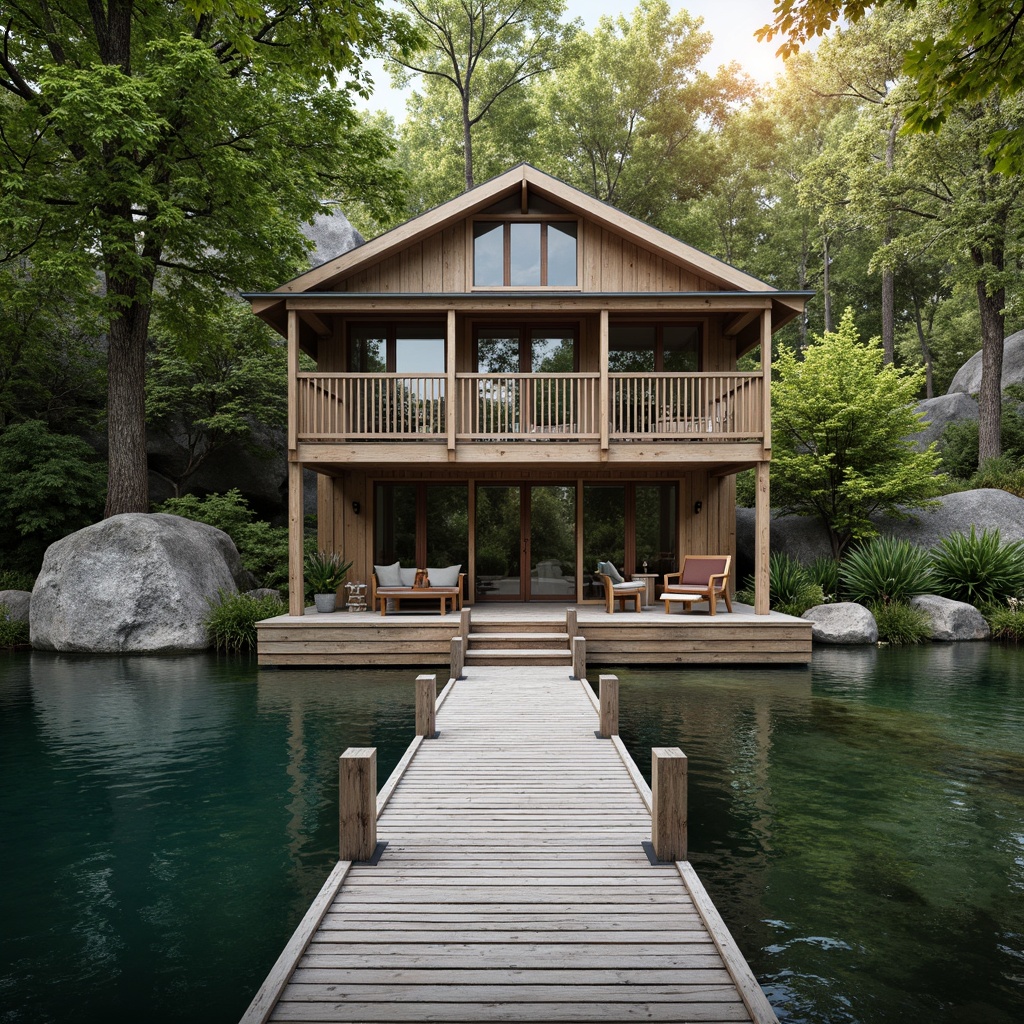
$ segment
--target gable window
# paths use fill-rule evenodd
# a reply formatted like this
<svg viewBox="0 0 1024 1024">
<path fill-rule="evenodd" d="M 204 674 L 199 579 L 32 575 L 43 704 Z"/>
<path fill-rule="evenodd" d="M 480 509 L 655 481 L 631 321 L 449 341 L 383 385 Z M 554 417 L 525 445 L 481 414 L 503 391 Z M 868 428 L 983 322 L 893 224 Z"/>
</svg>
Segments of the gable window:
<svg viewBox="0 0 1024 1024">
<path fill-rule="evenodd" d="M 479 220 L 473 224 L 473 282 L 475 287 L 577 287 L 577 223 L 573 221 L 499 221 Z"/>
</svg>

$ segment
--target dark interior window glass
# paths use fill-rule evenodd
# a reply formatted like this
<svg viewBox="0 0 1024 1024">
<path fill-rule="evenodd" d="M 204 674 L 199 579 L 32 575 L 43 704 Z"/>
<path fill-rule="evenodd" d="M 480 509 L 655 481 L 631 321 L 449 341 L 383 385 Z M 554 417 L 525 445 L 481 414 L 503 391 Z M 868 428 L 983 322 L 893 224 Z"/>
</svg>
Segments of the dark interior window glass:
<svg viewBox="0 0 1024 1024">
<path fill-rule="evenodd" d="M 502 286 L 504 282 L 504 223 L 478 222 L 474 224 L 474 283 L 478 286 Z"/>
<path fill-rule="evenodd" d="M 555 287 L 575 287 L 577 283 L 577 225 L 573 222 L 552 222 L 547 225 L 547 285 Z"/>
<path fill-rule="evenodd" d="M 613 372 L 653 372 L 656 368 L 656 330 L 655 326 L 612 325 L 609 330 L 609 370 Z"/>
<path fill-rule="evenodd" d="M 699 368 L 700 329 L 696 324 L 668 324 L 663 327 L 663 370 L 671 372 L 697 372 Z"/>
</svg>

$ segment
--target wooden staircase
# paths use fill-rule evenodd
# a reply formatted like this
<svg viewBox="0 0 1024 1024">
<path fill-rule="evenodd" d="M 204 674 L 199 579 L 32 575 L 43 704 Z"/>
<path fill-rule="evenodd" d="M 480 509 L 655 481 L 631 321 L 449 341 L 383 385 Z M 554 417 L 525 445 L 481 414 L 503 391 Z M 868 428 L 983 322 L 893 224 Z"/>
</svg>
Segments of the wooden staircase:
<svg viewBox="0 0 1024 1024">
<path fill-rule="evenodd" d="M 551 622 L 516 621 L 514 632 L 508 631 L 508 626 L 484 623 L 471 623 L 465 655 L 465 665 L 484 666 L 572 666 L 572 657 L 569 634 Z"/>
</svg>

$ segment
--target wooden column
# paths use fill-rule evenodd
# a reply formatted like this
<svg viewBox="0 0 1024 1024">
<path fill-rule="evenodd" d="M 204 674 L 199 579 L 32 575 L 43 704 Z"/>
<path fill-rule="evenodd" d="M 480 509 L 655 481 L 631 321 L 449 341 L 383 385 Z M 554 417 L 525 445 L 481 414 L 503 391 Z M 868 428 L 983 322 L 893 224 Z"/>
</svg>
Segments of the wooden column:
<svg viewBox="0 0 1024 1024">
<path fill-rule="evenodd" d="M 450 677 L 454 679 L 461 678 L 464 670 L 466 642 L 461 636 L 456 636 L 451 639 L 450 644 Z"/>
<path fill-rule="evenodd" d="M 754 553 L 755 567 L 755 614 L 766 615 L 770 613 L 770 581 L 769 570 L 770 548 L 770 511 L 769 462 L 758 462 L 756 470 L 755 515 L 755 549 Z"/>
<path fill-rule="evenodd" d="M 566 609 L 566 631 L 570 647 L 574 638 L 578 635 L 578 621 L 577 610 L 573 608 Z"/>
<path fill-rule="evenodd" d="M 616 675 L 607 675 L 601 674 L 599 678 L 600 730 L 601 737 L 608 738 L 618 734 L 619 702 L 619 681 Z"/>
<path fill-rule="evenodd" d="M 416 677 L 416 735 L 428 738 L 434 738 L 436 731 L 436 701 L 437 697 L 436 674 L 423 674 Z"/>
<path fill-rule="evenodd" d="M 771 430 L 771 405 L 770 396 L 772 353 L 772 332 L 771 309 L 767 308 L 761 315 L 761 352 L 763 383 L 763 448 L 769 453 L 772 447 Z"/>
<path fill-rule="evenodd" d="M 598 413 L 600 428 L 600 449 L 602 458 L 606 458 L 609 446 L 610 404 L 610 393 L 608 359 L 609 361 L 609 317 L 608 308 L 600 310 L 599 349 L 599 368 L 600 372 L 599 387 L 599 406 Z"/>
<path fill-rule="evenodd" d="M 652 845 L 659 861 L 687 861 L 687 757 L 678 747 L 652 748 Z"/>
<path fill-rule="evenodd" d="M 456 414 L 458 397 L 457 392 L 456 367 L 456 318 L 454 309 L 449 309 L 447 316 L 446 343 L 446 387 L 447 391 L 445 405 L 446 417 L 447 448 L 449 455 L 449 459 L 453 459 L 455 450 L 457 425 Z"/>
<path fill-rule="evenodd" d="M 339 757 L 339 861 L 364 861 L 372 858 L 376 850 L 376 804 L 377 790 L 376 767 L 376 748 L 349 748 Z"/>
<path fill-rule="evenodd" d="M 301 617 L 304 613 L 303 531 L 304 527 L 303 502 L 303 471 L 301 463 L 292 460 L 295 453 L 290 453 L 288 464 L 288 531 L 289 615 Z"/>
<path fill-rule="evenodd" d="M 287 434 L 288 452 L 294 452 L 297 448 L 298 420 L 299 411 L 298 404 L 298 382 L 300 345 L 299 338 L 299 317 L 296 310 L 288 310 L 287 365 L 287 397 L 288 429 Z"/>
</svg>

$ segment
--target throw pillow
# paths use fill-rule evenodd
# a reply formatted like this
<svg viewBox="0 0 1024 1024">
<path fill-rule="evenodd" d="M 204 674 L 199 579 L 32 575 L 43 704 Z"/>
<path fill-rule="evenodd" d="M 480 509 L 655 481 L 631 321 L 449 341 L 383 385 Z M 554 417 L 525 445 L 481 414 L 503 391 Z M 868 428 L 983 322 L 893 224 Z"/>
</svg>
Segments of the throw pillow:
<svg viewBox="0 0 1024 1024">
<path fill-rule="evenodd" d="M 432 585 L 436 587 L 452 587 L 457 586 L 459 581 L 458 577 L 461 570 L 461 563 L 443 568 L 432 568 L 428 567 L 427 571 Z"/>
<path fill-rule="evenodd" d="M 415 584 L 416 575 L 418 570 L 415 567 L 411 568 L 405 568 L 403 567 L 399 569 L 400 583 L 399 585 L 407 587 L 411 587 Z"/>
<path fill-rule="evenodd" d="M 625 582 L 623 578 L 612 562 L 607 562 L 608 570 L 607 574 L 611 579 L 613 583 L 617 584 Z"/>
<path fill-rule="evenodd" d="M 400 562 L 396 561 L 393 565 L 384 566 L 378 565 L 374 565 L 374 571 L 376 575 L 378 587 L 397 587 L 402 585 L 400 574 Z"/>
</svg>

